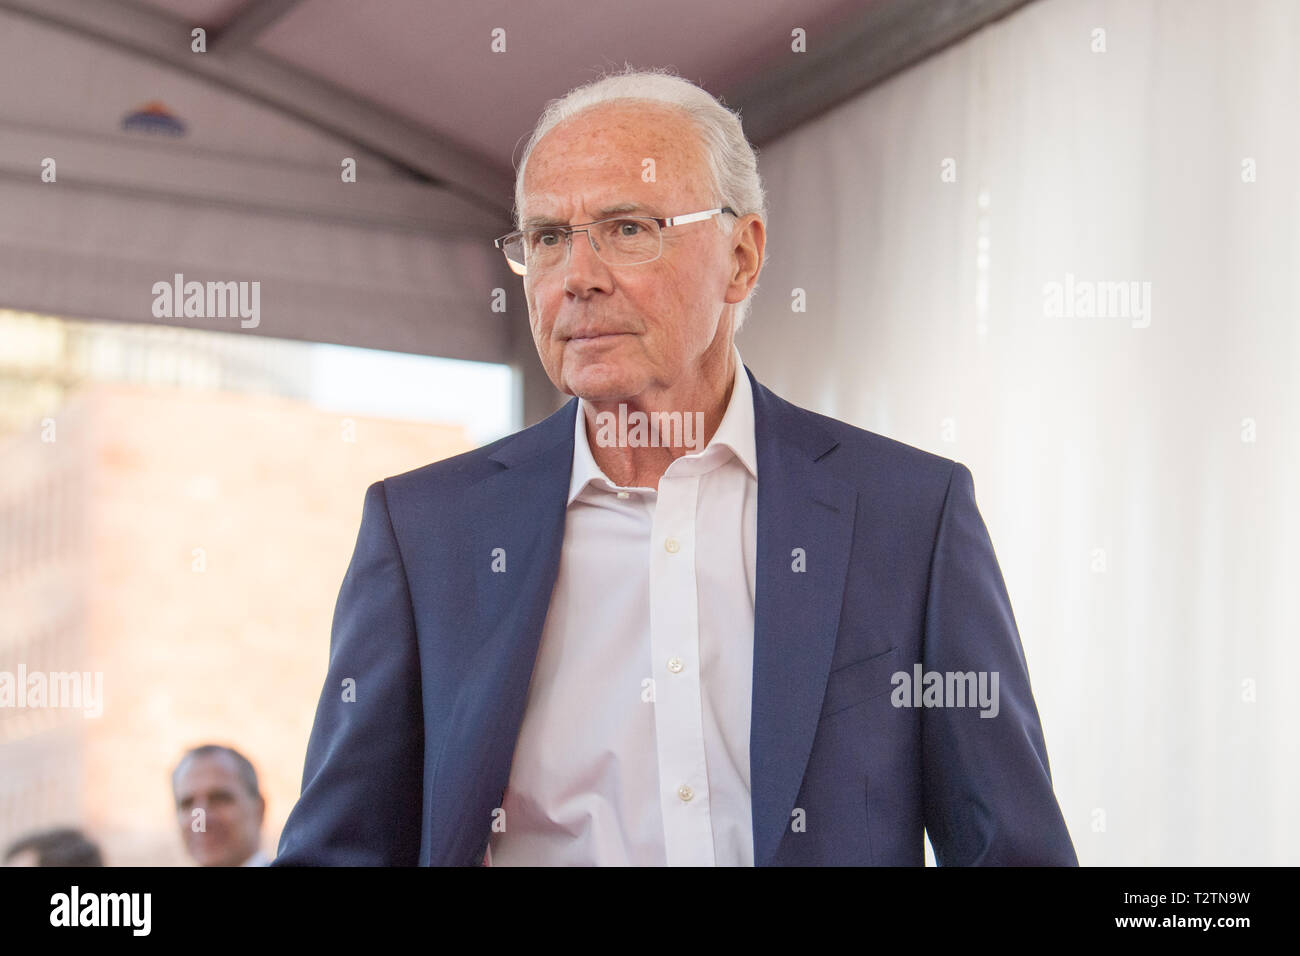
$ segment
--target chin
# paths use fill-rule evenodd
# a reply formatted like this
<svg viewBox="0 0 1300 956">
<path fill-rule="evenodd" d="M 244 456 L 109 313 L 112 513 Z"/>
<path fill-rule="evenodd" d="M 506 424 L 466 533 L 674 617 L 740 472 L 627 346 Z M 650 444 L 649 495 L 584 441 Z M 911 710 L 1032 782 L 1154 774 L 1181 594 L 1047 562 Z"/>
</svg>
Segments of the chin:
<svg viewBox="0 0 1300 956">
<path fill-rule="evenodd" d="M 620 369 L 615 369 L 605 366 L 587 368 L 568 376 L 566 384 L 569 393 L 593 402 L 617 400 L 629 397 L 639 392 L 638 377 Z"/>
<path fill-rule="evenodd" d="M 599 403 L 617 401 L 625 401 L 638 394 L 637 390 L 631 388 L 595 387 L 579 387 L 573 388 L 571 393 L 592 403 Z"/>
<path fill-rule="evenodd" d="M 216 848 L 193 850 L 190 855 L 198 865 L 207 867 L 229 865 L 230 851 Z"/>
</svg>

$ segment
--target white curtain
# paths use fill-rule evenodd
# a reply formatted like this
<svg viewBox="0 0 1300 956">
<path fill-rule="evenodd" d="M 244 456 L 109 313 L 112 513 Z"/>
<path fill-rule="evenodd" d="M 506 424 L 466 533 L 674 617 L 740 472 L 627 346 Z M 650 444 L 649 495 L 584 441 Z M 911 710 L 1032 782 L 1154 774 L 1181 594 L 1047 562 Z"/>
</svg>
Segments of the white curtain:
<svg viewBox="0 0 1300 956">
<path fill-rule="evenodd" d="M 1290 0 L 1039 0 L 769 145 L 759 159 L 770 197 L 769 259 L 739 348 L 760 379 L 792 401 L 968 464 L 1011 596 L 1046 737 L 1056 791 L 1083 865 L 1300 864 L 1300 752 L 1294 678 L 1300 672 L 1296 493 L 1300 466 L 1300 5 Z"/>
</svg>

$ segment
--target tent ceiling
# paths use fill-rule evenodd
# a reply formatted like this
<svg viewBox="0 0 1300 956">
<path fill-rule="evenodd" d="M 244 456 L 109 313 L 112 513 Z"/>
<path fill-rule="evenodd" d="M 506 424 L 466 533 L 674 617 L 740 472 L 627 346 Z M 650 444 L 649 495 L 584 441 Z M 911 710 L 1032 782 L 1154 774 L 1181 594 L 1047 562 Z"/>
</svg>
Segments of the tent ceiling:
<svg viewBox="0 0 1300 956">
<path fill-rule="evenodd" d="M 597 75 L 599 68 L 622 65 L 670 65 L 743 111 L 748 136 L 759 145 L 1028 0 L 660 0 L 652 5 L 635 0 L 549 0 L 545 5 L 504 0 L 139 0 L 0 0 L 0 5 L 108 41 L 200 75 L 358 143 L 506 219 L 512 204 L 512 172 L 517 152 L 546 100 Z M 188 33 L 196 25 L 209 30 L 209 54 L 199 58 L 188 51 Z M 806 30 L 808 53 L 792 53 L 790 36 L 796 26 Z M 506 30 L 506 52 L 492 53 L 489 42 L 496 27 Z"/>
</svg>

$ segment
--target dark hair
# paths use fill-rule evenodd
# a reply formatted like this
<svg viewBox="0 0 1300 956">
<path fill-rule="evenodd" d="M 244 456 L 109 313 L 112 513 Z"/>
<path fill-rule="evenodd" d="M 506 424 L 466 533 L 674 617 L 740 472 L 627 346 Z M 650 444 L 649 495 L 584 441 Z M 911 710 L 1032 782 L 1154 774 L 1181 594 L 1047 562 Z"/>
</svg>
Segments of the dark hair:
<svg viewBox="0 0 1300 956">
<path fill-rule="evenodd" d="M 76 828 L 61 827 L 32 833 L 10 844 L 3 859 L 7 862 L 25 851 L 36 851 L 37 865 L 43 867 L 104 867 L 102 855 L 97 845 Z"/>
<path fill-rule="evenodd" d="M 235 763 L 239 777 L 245 788 L 252 797 L 260 797 L 260 790 L 256 771 L 252 763 L 242 754 L 230 747 L 213 744 L 206 744 L 189 749 L 177 764 L 172 775 L 173 791 L 175 787 L 177 775 L 181 767 L 192 757 L 207 757 L 222 754 L 228 755 Z"/>
</svg>

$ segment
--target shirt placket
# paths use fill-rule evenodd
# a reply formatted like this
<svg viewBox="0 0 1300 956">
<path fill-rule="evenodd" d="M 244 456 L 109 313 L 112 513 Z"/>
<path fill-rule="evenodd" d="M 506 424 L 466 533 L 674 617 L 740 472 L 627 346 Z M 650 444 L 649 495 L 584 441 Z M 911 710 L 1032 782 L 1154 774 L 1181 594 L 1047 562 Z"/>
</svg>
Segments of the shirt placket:
<svg viewBox="0 0 1300 956">
<path fill-rule="evenodd" d="M 701 476 L 661 477 L 653 513 L 650 548 L 650 602 L 651 648 L 655 694 L 655 721 L 661 809 L 663 814 L 666 861 L 669 865 L 715 865 L 704 738 L 699 663 L 698 593 L 696 575 L 696 518 Z"/>
</svg>

